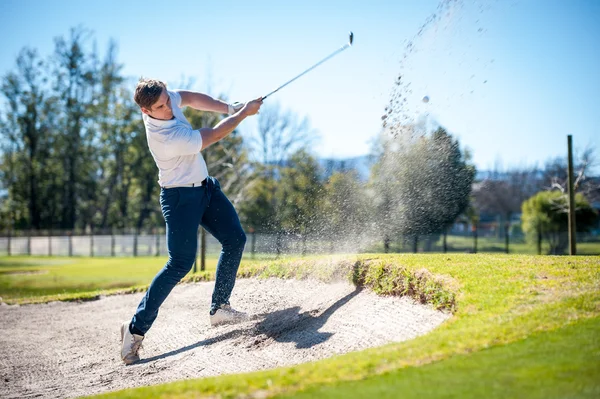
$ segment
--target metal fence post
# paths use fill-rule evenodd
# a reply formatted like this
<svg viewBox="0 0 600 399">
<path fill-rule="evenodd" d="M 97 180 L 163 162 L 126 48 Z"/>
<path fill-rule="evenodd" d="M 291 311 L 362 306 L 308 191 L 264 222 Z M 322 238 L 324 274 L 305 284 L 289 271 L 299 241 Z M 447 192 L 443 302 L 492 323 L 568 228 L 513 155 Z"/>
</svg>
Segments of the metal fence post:
<svg viewBox="0 0 600 399">
<path fill-rule="evenodd" d="M 114 257 L 115 257 L 115 239 L 114 228 L 111 228 L 111 256 Z"/>
<path fill-rule="evenodd" d="M 155 256 L 158 257 L 160 253 L 160 235 L 158 234 L 157 233 L 155 228 L 155 235 L 156 247 Z"/>
<path fill-rule="evenodd" d="M 68 236 L 68 256 L 71 257 L 73 256 L 73 246 L 72 239 L 73 231 L 69 231 L 67 232 Z"/>
</svg>

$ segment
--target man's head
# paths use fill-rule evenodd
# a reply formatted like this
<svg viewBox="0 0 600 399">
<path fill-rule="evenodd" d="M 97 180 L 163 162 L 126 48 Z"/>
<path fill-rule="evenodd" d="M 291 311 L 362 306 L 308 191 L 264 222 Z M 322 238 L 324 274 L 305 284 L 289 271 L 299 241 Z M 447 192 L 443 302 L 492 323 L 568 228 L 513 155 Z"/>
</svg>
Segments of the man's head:
<svg viewBox="0 0 600 399">
<path fill-rule="evenodd" d="M 167 92 L 166 84 L 158 80 L 152 79 L 141 78 L 138 83 L 135 92 L 134 99 L 143 113 L 148 115 L 156 119 L 167 120 L 172 119 L 173 115 L 170 97 Z"/>
</svg>

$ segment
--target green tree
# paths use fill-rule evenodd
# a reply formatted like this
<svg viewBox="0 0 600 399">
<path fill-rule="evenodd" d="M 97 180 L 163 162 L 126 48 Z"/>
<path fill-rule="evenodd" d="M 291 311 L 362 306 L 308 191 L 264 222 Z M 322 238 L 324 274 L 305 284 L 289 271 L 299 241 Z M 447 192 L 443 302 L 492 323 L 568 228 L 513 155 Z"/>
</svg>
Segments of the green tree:
<svg viewBox="0 0 600 399">
<path fill-rule="evenodd" d="M 241 221 L 246 230 L 258 233 L 271 234 L 280 231 L 280 225 L 275 206 L 276 202 L 274 197 L 277 189 L 278 182 L 265 176 L 258 171 L 251 180 L 246 189 L 246 193 L 244 200 L 239 203 L 239 212 Z"/>
<path fill-rule="evenodd" d="M 475 170 L 468 162 L 469 156 L 461 151 L 458 142 L 442 128 L 438 128 L 431 135 L 421 134 L 412 134 L 398 137 L 383 146 L 383 152 L 374 170 L 375 192 L 379 199 L 380 212 L 384 215 L 383 227 L 389 225 L 388 231 L 393 231 L 412 242 L 413 252 L 417 251 L 419 236 L 439 234 L 443 232 L 467 209 Z"/>
<path fill-rule="evenodd" d="M 278 206 L 277 216 L 281 222 L 281 227 L 289 234 L 299 235 L 302 240 L 302 253 L 307 254 L 307 239 L 314 237 L 321 231 L 324 221 L 318 220 L 323 192 L 323 187 L 320 177 L 319 164 L 315 158 L 302 149 L 291 155 L 286 167 L 282 169 L 281 179 L 277 187 L 276 194 Z"/>
<path fill-rule="evenodd" d="M 490 177 L 473 185 L 473 191 L 474 203 L 477 209 L 481 211 L 500 216 L 504 223 L 501 229 L 504 233 L 505 243 L 505 252 L 509 254 L 510 223 L 513 216 L 521 211 L 521 206 L 524 201 L 535 193 L 541 190 L 542 185 L 538 176 L 540 172 L 535 168 L 530 169 L 514 169 L 504 172 L 494 171 Z"/>
<path fill-rule="evenodd" d="M 530 241 L 538 241 L 538 252 L 541 252 L 541 240 L 544 239 L 549 243 L 549 254 L 564 254 L 568 246 L 568 212 L 564 211 L 568 208 L 568 199 L 566 195 L 559 191 L 541 191 L 524 202 L 522 206 L 522 223 L 523 229 Z M 585 232 L 590 230 L 594 226 L 598 216 L 597 212 L 593 209 L 582 194 L 575 194 L 576 218 L 576 227 L 578 232 Z"/>
<path fill-rule="evenodd" d="M 0 126 L 2 131 L 3 158 L 2 169 L 3 185 L 7 187 L 10 207 L 9 217 L 14 217 L 15 227 L 39 229 L 50 227 L 53 208 L 48 201 L 52 194 L 52 188 L 49 183 L 53 165 L 55 133 L 53 126 L 57 116 L 56 101 L 49 93 L 45 71 L 46 63 L 40 59 L 35 50 L 24 48 L 17 58 L 17 70 L 9 73 L 3 79 L 0 91 L 5 98 L 7 107 L 2 113 L 2 122 Z M 15 212 L 20 209 L 24 212 Z"/>
<path fill-rule="evenodd" d="M 323 233 L 329 240 L 331 244 L 330 252 L 334 252 L 335 246 L 345 246 L 344 250 L 356 250 L 361 238 L 367 234 L 367 226 L 370 213 L 365 184 L 361 182 L 357 172 L 353 170 L 332 173 L 324 188 L 324 194 L 322 204 L 322 213 L 319 218 L 323 223 Z M 348 244 L 352 245 L 351 249 Z"/>
<path fill-rule="evenodd" d="M 86 221 L 80 216 L 91 215 L 89 208 L 95 205 L 96 183 L 95 175 L 98 170 L 95 155 L 95 141 L 97 132 L 94 128 L 93 113 L 93 105 L 97 75 L 95 54 L 88 51 L 86 47 L 90 37 L 90 32 L 82 28 L 72 28 L 68 38 L 58 37 L 55 41 L 55 68 L 53 72 L 55 93 L 62 111 L 58 126 L 60 136 L 55 144 L 62 153 L 64 176 L 62 183 L 63 193 L 61 227 L 69 229 L 75 228 L 79 217 L 79 227 L 85 227 Z"/>
</svg>

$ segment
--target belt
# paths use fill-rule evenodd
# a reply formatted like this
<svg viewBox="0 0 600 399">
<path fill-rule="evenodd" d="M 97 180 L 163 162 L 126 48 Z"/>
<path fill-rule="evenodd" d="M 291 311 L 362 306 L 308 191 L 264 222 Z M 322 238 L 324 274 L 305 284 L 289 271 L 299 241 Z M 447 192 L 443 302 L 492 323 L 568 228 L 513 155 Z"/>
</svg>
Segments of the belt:
<svg viewBox="0 0 600 399">
<path fill-rule="evenodd" d="M 204 180 L 198 183 L 180 184 L 171 185 L 167 186 L 162 186 L 162 188 L 167 189 L 171 188 L 184 187 L 198 187 L 206 185 L 207 179 L 206 177 Z"/>
</svg>

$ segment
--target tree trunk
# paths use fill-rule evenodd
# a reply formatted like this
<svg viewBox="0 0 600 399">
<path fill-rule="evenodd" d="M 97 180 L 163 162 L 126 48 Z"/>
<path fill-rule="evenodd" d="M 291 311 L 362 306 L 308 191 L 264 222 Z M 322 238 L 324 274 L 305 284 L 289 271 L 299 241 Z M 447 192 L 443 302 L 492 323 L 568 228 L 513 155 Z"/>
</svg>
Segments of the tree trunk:
<svg viewBox="0 0 600 399">
<path fill-rule="evenodd" d="M 508 213 L 506 216 L 505 227 L 505 251 L 508 255 L 509 251 L 510 229 L 510 227 L 511 213 Z"/>
<path fill-rule="evenodd" d="M 443 253 L 447 253 L 447 230 L 445 229 L 443 233 Z"/>
<path fill-rule="evenodd" d="M 205 229 L 201 227 L 201 265 L 200 270 L 205 272 L 206 268 L 206 231 Z"/>
<path fill-rule="evenodd" d="M 542 253 L 542 233 L 541 224 L 538 224 L 537 233 L 537 249 L 538 255 L 541 255 Z"/>
<path fill-rule="evenodd" d="M 389 236 L 386 235 L 384 238 L 384 253 L 389 253 L 390 249 L 390 240 Z"/>
</svg>

